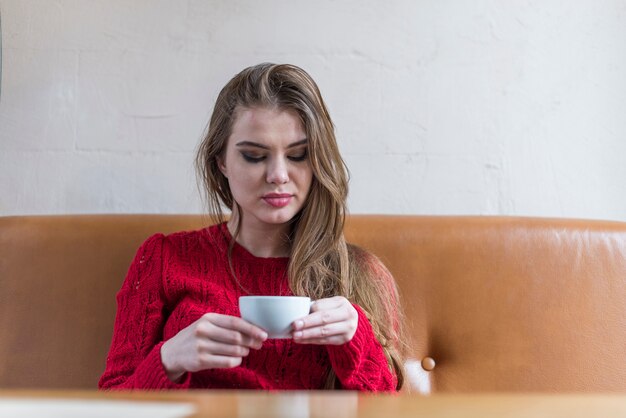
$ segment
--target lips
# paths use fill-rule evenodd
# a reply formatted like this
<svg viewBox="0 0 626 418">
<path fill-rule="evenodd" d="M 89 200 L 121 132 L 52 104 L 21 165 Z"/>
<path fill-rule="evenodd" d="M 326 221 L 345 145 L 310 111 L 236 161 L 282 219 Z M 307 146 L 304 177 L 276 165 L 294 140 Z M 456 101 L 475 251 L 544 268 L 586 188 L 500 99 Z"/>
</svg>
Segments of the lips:
<svg viewBox="0 0 626 418">
<path fill-rule="evenodd" d="M 267 203 L 273 207 L 280 208 L 287 206 L 290 202 L 293 196 L 293 195 L 285 193 L 269 193 L 264 195 L 263 195 L 262 199 Z"/>
</svg>

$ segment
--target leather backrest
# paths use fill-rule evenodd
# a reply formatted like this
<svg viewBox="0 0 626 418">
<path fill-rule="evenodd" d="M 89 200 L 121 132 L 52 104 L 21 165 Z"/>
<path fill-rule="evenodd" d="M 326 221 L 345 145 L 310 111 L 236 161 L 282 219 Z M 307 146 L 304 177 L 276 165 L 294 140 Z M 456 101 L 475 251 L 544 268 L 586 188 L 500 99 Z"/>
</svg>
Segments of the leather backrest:
<svg viewBox="0 0 626 418">
<path fill-rule="evenodd" d="M 522 218 L 474 217 L 372 216 L 356 215 L 347 218 L 346 239 L 372 251 L 386 263 L 398 281 L 406 313 L 411 347 L 408 379 L 417 392 L 518 391 L 626 391 L 626 223 Z M 200 215 L 83 215 L 79 216 L 0 217 L 0 387 L 23 388 L 95 388 L 108 351 L 115 312 L 115 297 L 138 245 L 152 233 L 196 229 L 209 223 Z M 435 369 L 426 372 L 419 364 L 427 355 L 435 360 Z"/>
<path fill-rule="evenodd" d="M 204 220 L 198 216 L 97 215 L 93 216 L 32 216 L 0 218 L 0 387 L 21 388 L 96 388 L 99 377 L 104 369 L 106 355 L 110 346 L 116 307 L 115 296 L 121 285 L 134 255 L 140 244 L 153 233 L 200 228 Z"/>
<path fill-rule="evenodd" d="M 400 285 L 414 342 L 412 354 L 417 363 L 410 364 L 412 386 L 419 392 L 479 392 L 512 391 L 569 392 L 626 391 L 626 223 L 547 219 L 482 217 L 407 217 L 353 219 L 347 235 L 380 256 L 389 267 Z M 435 360 L 436 366 L 430 373 L 420 367 L 421 360 L 428 356 Z"/>
</svg>

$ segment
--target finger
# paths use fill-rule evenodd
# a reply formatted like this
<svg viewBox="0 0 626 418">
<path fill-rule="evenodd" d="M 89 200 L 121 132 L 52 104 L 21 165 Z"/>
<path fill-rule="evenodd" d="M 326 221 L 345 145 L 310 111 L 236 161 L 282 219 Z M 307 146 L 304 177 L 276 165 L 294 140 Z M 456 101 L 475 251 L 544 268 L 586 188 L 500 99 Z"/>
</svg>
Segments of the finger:
<svg viewBox="0 0 626 418">
<path fill-rule="evenodd" d="M 294 321 L 293 325 L 293 329 L 296 331 L 318 327 L 337 322 L 342 320 L 343 313 L 336 311 L 338 310 L 327 310 L 314 313 L 306 316 L 298 320 Z"/>
<path fill-rule="evenodd" d="M 304 344 L 327 345 L 341 345 L 349 341 L 345 336 L 333 336 L 329 337 L 322 338 L 300 339 L 293 339 L 298 344 Z"/>
<path fill-rule="evenodd" d="M 226 356 L 233 357 L 246 357 L 249 353 L 249 348 L 244 346 L 227 344 L 222 343 L 214 341 L 209 341 L 206 346 L 205 350 L 212 355 Z"/>
<path fill-rule="evenodd" d="M 315 312 L 294 322 L 293 327 L 294 330 L 300 330 L 315 327 L 322 326 L 333 323 L 345 321 L 353 318 L 350 308 L 351 306 L 347 305 L 334 309 Z"/>
<path fill-rule="evenodd" d="M 294 340 L 321 339 L 343 334 L 349 334 L 349 327 L 348 323 L 344 322 L 337 322 L 335 323 L 327 324 L 317 327 L 307 328 L 293 332 L 293 336 Z"/>
<path fill-rule="evenodd" d="M 223 328 L 212 325 L 208 330 L 198 335 L 199 336 L 213 342 L 223 343 L 228 345 L 239 346 L 257 349 L 262 348 L 263 340 L 254 338 L 250 336 L 242 334 L 241 332 Z"/>
<path fill-rule="evenodd" d="M 344 297 L 338 296 L 329 298 L 319 299 L 315 301 L 311 304 L 311 312 L 316 312 L 322 310 L 326 310 L 335 309 L 340 307 L 344 304 L 349 302 Z"/>
<path fill-rule="evenodd" d="M 242 358 L 238 357 L 224 356 L 207 354 L 201 358 L 203 365 L 203 369 L 221 368 L 233 368 L 239 366 L 242 362 Z"/>
<path fill-rule="evenodd" d="M 218 328 L 229 330 L 233 330 L 245 335 L 261 341 L 267 340 L 267 333 L 260 328 L 238 317 L 231 316 L 211 313 L 203 315 L 203 319 L 210 324 Z M 212 328 L 208 327 L 204 330 L 207 331 Z"/>
<path fill-rule="evenodd" d="M 265 339 L 261 338 L 256 338 L 252 336 L 243 334 L 240 332 L 225 328 L 222 328 L 210 322 L 199 324 L 195 331 L 195 335 L 199 338 L 228 344 L 232 345 L 243 346 L 256 349 L 260 349 Z"/>
<path fill-rule="evenodd" d="M 225 315 L 218 315 L 211 318 L 211 322 L 215 325 L 227 329 L 234 330 L 257 339 L 263 340 L 267 339 L 267 333 L 260 328 L 238 317 Z"/>
</svg>

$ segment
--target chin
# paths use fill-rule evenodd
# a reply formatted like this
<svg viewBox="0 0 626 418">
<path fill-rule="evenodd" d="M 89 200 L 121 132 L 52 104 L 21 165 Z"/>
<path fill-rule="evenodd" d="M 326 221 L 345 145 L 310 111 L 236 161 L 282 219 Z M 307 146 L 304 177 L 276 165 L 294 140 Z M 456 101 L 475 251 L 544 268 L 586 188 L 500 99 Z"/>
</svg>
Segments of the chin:
<svg viewBox="0 0 626 418">
<path fill-rule="evenodd" d="M 271 217 L 265 217 L 261 218 L 262 221 L 268 224 L 281 225 L 286 223 L 293 219 L 293 216 L 273 216 Z"/>
<path fill-rule="evenodd" d="M 258 219 L 265 223 L 269 224 L 273 224 L 277 225 L 284 224 L 290 221 L 296 216 L 297 212 L 292 210 L 286 211 L 279 210 L 272 213 L 265 213 L 259 216 L 258 215 Z"/>
</svg>

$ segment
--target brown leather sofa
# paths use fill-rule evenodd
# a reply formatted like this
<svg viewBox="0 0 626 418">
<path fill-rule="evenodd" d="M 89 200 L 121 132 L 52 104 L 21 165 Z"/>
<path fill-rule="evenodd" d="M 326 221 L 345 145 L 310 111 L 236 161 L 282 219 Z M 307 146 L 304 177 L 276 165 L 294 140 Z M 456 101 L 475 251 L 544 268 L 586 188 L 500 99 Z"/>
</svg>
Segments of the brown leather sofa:
<svg viewBox="0 0 626 418">
<path fill-rule="evenodd" d="M 370 249 L 386 263 L 399 283 L 407 318 L 411 346 L 408 381 L 416 392 L 553 391 L 626 391 L 626 223 L 554 219 L 483 217 L 349 216 L 346 233 L 348 240 Z M 0 388 L 95 388 L 109 347 L 115 311 L 115 296 L 137 247 L 152 233 L 200 228 L 208 222 L 201 216 L 120 215 L 84 216 L 0 217 Z"/>
</svg>

